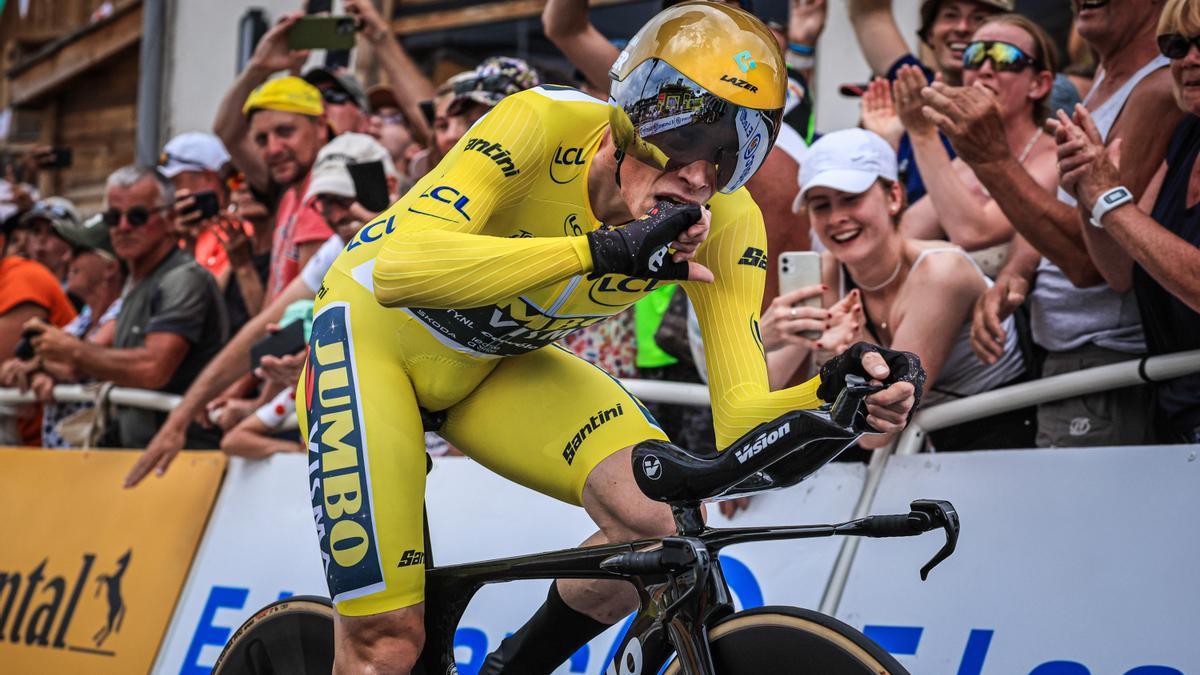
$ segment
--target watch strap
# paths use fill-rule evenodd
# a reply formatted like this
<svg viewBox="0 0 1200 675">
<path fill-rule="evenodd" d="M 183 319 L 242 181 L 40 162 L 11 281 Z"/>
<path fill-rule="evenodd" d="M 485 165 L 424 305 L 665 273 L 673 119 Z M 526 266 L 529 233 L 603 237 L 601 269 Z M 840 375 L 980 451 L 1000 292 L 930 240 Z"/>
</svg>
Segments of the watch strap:
<svg viewBox="0 0 1200 675">
<path fill-rule="evenodd" d="M 1102 219 L 1108 212 L 1125 204 L 1133 202 L 1133 195 L 1125 186 L 1119 186 L 1110 189 L 1101 194 L 1093 206 L 1090 222 L 1093 227 L 1103 229 Z"/>
</svg>

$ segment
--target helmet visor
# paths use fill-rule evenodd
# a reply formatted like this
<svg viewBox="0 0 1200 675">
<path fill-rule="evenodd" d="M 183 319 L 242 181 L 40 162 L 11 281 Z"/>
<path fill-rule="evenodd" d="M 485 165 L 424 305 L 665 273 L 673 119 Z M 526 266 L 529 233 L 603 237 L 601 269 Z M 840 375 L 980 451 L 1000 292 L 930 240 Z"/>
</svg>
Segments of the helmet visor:
<svg viewBox="0 0 1200 675">
<path fill-rule="evenodd" d="M 665 62 L 657 59 L 648 59 L 633 70 L 624 80 L 612 82 L 612 106 L 610 117 L 617 146 L 641 161 L 664 170 L 675 170 L 699 160 L 713 164 L 717 174 L 717 188 L 724 193 L 733 192 L 745 184 L 761 165 L 774 143 L 782 116 L 782 110 L 760 110 L 736 105 L 714 95 Z"/>
</svg>

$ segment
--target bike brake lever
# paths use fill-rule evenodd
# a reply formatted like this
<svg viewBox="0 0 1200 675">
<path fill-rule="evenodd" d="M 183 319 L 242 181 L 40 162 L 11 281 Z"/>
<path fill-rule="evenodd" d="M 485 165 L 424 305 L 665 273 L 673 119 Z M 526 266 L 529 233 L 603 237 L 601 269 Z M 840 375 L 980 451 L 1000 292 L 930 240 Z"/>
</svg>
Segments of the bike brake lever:
<svg viewBox="0 0 1200 675">
<path fill-rule="evenodd" d="M 845 386 L 835 400 L 831 408 L 830 417 L 833 422 L 844 428 L 858 430 L 856 424 L 857 418 L 863 406 L 863 400 L 868 396 L 884 389 L 883 385 L 870 384 L 865 378 L 854 374 L 846 374 L 845 379 Z M 865 421 L 865 411 L 862 415 Z"/>
<path fill-rule="evenodd" d="M 929 518 L 932 523 L 930 529 L 941 526 L 946 532 L 946 543 L 920 571 L 922 581 L 927 580 L 928 575 L 931 570 L 954 553 L 959 535 L 960 524 L 958 515 L 954 507 L 949 501 L 941 500 L 923 500 L 912 501 L 909 508 L 915 513 L 922 514 Z"/>
</svg>

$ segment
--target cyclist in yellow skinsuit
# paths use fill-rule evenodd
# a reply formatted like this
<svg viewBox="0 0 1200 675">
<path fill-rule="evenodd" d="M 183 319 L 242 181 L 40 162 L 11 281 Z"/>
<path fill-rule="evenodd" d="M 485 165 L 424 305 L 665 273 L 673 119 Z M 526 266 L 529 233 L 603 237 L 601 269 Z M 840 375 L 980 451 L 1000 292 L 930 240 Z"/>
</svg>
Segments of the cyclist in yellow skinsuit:
<svg viewBox="0 0 1200 675">
<path fill-rule="evenodd" d="M 473 458 L 514 481 L 588 510 L 600 529 L 586 544 L 630 540 L 674 531 L 669 509 L 642 496 L 632 480 L 628 449 L 641 440 L 666 438 L 642 405 L 607 374 L 552 343 L 571 331 L 620 312 L 657 286 L 678 279 L 696 306 L 706 344 L 718 447 L 724 447 L 754 426 L 795 409 L 817 407 L 820 378 L 791 389 L 769 392 L 757 320 L 766 271 L 765 238 L 760 212 L 742 186 L 756 170 L 774 142 L 784 100 L 786 70 L 772 35 L 751 15 L 715 3 L 690 3 L 664 11 L 642 30 L 614 65 L 613 107 L 569 88 L 541 87 L 508 97 L 477 122 L 433 171 L 348 243 L 317 294 L 309 361 L 296 394 L 310 450 L 310 487 L 328 581 L 339 614 L 336 668 L 349 673 L 382 663 L 406 673 L 419 654 L 422 639 L 424 443 L 419 409 L 447 412 L 441 435 Z M 612 582 L 561 580 L 552 586 L 541 622 L 574 628 L 547 648 L 515 644 L 505 672 L 546 672 L 637 603 L 631 592 Z M 882 430 L 900 429 L 913 402 L 912 386 L 898 382 L 870 402 L 871 422 Z M 863 362 L 885 378 L 884 359 L 872 353 Z M 703 54 L 687 36 L 708 35 Z"/>
</svg>

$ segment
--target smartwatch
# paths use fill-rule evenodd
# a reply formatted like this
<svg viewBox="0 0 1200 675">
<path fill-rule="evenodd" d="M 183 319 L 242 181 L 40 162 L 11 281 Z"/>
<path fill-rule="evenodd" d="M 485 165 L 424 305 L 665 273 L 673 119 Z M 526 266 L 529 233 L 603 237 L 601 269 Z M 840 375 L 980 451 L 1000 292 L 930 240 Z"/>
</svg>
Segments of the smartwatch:
<svg viewBox="0 0 1200 675">
<path fill-rule="evenodd" d="M 1103 229 L 1102 219 L 1105 214 L 1114 209 L 1125 204 L 1133 202 L 1133 197 L 1130 191 L 1122 185 L 1108 190 L 1100 195 L 1093 207 L 1090 221 L 1091 225 L 1099 229 Z"/>
</svg>

